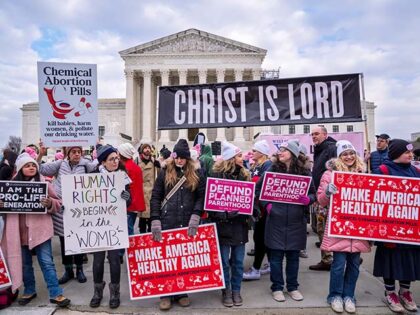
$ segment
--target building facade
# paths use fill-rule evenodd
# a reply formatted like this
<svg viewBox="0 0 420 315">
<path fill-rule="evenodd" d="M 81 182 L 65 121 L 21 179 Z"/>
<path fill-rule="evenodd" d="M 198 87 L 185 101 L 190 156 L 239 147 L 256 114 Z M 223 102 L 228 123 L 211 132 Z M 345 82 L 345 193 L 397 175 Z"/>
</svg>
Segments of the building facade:
<svg viewBox="0 0 420 315">
<path fill-rule="evenodd" d="M 265 49 L 260 48 L 195 29 L 189 29 L 184 31 L 145 43 L 119 52 L 125 63 L 124 70 L 126 82 L 126 99 L 109 99 L 99 100 L 99 133 L 108 143 L 115 144 L 125 141 L 121 134 L 132 139 L 133 144 L 154 143 L 160 148 L 163 144 L 170 146 L 180 137 L 192 141 L 199 131 L 204 132 L 209 142 L 225 140 L 232 141 L 242 148 L 249 148 L 257 133 L 292 134 L 310 133 L 311 125 L 299 125 L 264 127 L 247 127 L 167 130 L 157 131 L 157 91 L 159 86 L 213 83 L 253 80 L 260 80 L 262 76 L 262 63 L 267 53 Z M 368 123 L 324 124 L 330 132 L 367 131 L 369 142 L 375 144 L 375 105 L 370 102 L 364 102 L 362 108 Z M 39 115 L 37 103 L 22 105 L 22 134 L 23 144 L 36 142 L 39 137 Z"/>
</svg>

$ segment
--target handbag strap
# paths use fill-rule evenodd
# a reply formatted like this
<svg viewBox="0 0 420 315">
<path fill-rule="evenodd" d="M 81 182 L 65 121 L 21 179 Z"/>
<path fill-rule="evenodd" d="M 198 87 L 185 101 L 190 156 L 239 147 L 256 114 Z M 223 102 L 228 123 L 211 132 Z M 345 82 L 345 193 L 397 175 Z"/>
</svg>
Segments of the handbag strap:
<svg viewBox="0 0 420 315">
<path fill-rule="evenodd" d="M 184 175 L 178 182 L 171 190 L 166 196 L 163 201 L 161 205 L 161 209 L 165 206 L 168 201 L 176 192 L 183 184 L 186 180 L 186 178 Z"/>
</svg>

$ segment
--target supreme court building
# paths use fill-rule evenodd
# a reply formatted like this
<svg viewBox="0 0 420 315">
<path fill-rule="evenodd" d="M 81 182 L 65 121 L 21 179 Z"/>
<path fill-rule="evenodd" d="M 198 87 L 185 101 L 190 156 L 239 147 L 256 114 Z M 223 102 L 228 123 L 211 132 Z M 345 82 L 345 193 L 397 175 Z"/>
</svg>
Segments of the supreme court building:
<svg viewBox="0 0 420 315">
<path fill-rule="evenodd" d="M 216 83 L 265 79 L 265 72 L 262 68 L 263 61 L 268 51 L 264 49 L 195 29 L 190 29 L 148 42 L 119 52 L 125 63 L 126 99 L 99 99 L 99 134 L 105 138 L 105 142 L 115 145 L 127 141 L 127 135 L 135 146 L 141 143 L 153 143 L 160 148 L 164 143 L 171 148 L 177 139 L 184 138 L 192 141 L 199 130 L 206 135 L 208 141 L 228 140 L 245 149 L 249 149 L 256 133 L 293 134 L 310 133 L 310 125 L 289 125 L 265 127 L 249 127 L 167 130 L 157 131 L 157 92 L 159 86 L 193 84 Z M 22 105 L 22 144 L 37 143 L 39 137 L 39 111 L 38 102 Z M 376 106 L 371 102 L 363 102 L 362 111 L 366 110 L 368 138 L 373 145 L 375 140 L 374 111 Z M 356 123 L 343 123 L 325 124 L 329 132 L 366 131 L 363 121 Z M 287 64 L 287 60 L 279 61 Z"/>
</svg>

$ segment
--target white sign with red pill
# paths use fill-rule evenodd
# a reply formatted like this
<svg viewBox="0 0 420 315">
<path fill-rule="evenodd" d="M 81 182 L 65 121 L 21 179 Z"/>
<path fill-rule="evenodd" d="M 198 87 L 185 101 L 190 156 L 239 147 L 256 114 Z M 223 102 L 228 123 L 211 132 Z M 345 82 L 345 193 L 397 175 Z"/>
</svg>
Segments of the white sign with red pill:
<svg viewBox="0 0 420 315">
<path fill-rule="evenodd" d="M 98 116 L 97 85 L 97 66 L 94 64 L 85 64 L 42 62 L 38 62 L 39 109 L 40 111 L 40 132 L 41 138 L 44 144 L 51 147 L 74 146 L 86 146 L 95 145 L 98 137 Z"/>
</svg>

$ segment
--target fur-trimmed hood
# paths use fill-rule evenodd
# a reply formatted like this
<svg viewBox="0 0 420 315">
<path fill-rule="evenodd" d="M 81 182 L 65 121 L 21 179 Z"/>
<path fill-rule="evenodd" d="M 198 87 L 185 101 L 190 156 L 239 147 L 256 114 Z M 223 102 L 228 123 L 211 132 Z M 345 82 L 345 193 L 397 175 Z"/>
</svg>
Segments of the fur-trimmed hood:
<svg viewBox="0 0 420 315">
<path fill-rule="evenodd" d="M 327 170 L 334 171 L 338 170 L 337 169 L 336 164 L 337 158 L 333 158 L 329 160 L 325 163 L 325 165 Z"/>
</svg>

